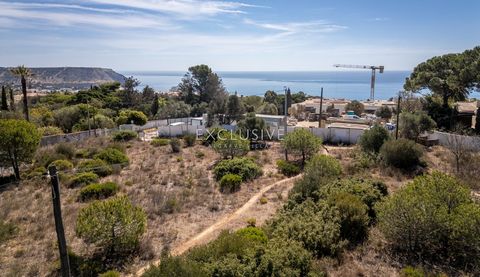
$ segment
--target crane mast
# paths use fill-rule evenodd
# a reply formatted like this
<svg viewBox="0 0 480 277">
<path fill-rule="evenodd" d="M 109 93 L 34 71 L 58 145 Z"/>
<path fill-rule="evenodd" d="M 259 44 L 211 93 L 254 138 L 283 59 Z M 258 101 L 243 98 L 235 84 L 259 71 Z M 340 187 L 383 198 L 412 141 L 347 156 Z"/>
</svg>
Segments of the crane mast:
<svg viewBox="0 0 480 277">
<path fill-rule="evenodd" d="M 334 67 L 341 68 L 345 68 L 364 69 L 369 69 L 372 71 L 371 80 L 370 100 L 374 102 L 375 96 L 375 88 L 376 74 L 376 70 L 379 70 L 379 73 L 383 74 L 384 70 L 384 66 L 380 66 L 362 65 L 355 65 L 339 64 L 335 64 Z"/>
</svg>

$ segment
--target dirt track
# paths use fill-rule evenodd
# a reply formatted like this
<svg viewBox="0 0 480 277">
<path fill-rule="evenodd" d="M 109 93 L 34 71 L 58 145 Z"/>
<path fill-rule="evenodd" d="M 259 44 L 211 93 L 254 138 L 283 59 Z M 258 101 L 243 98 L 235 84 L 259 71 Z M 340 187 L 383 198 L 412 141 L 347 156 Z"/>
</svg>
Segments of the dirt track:
<svg viewBox="0 0 480 277">
<path fill-rule="evenodd" d="M 293 185 L 294 181 L 300 178 L 302 176 L 300 175 L 294 177 L 285 179 L 282 180 L 267 186 L 263 188 L 253 196 L 241 207 L 232 213 L 227 215 L 192 238 L 178 246 L 172 249 L 171 254 L 174 255 L 180 255 L 193 247 L 207 243 L 212 240 L 215 239 L 219 232 L 226 229 L 230 229 L 228 227 L 245 225 L 245 217 L 249 218 L 248 214 L 254 214 L 259 205 L 258 204 L 259 200 L 262 196 L 275 188 L 285 186 L 284 190 L 288 192 Z M 141 276 L 150 265 L 141 268 L 136 272 L 135 276 Z M 160 260 L 156 260 L 151 264 L 158 265 Z M 267 209 L 266 205 L 264 209 Z"/>
</svg>

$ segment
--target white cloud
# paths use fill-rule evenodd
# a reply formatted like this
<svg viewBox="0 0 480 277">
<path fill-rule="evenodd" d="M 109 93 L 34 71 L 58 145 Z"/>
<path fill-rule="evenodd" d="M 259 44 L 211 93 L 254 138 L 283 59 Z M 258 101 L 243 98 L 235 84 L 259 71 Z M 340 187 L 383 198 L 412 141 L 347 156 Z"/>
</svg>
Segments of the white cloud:
<svg viewBox="0 0 480 277">
<path fill-rule="evenodd" d="M 241 14 L 246 12 L 241 9 L 248 7 L 256 7 L 256 6 L 238 2 L 210 1 L 186 0 L 83 0 L 86 2 L 116 6 L 121 6 L 136 9 L 142 9 L 152 11 L 168 13 L 184 17 L 193 17 L 215 15 L 225 13 Z"/>
<path fill-rule="evenodd" d="M 347 28 L 346 26 L 342 26 L 328 23 L 329 22 L 319 20 L 319 21 L 298 22 L 282 23 L 269 23 L 257 22 L 249 19 L 245 19 L 244 23 L 266 29 L 274 30 L 290 34 L 301 33 L 327 33 L 339 31 Z"/>
<path fill-rule="evenodd" d="M 169 29 L 174 28 L 167 19 L 152 15 L 136 14 L 108 14 L 93 12 L 95 13 L 80 13 L 55 9 L 36 9 L 38 5 L 33 6 L 26 4 L 15 4 L 0 2 L 0 17 L 11 20 L 15 20 L 19 23 L 19 27 L 23 27 L 25 22 L 32 28 L 35 24 L 35 20 L 41 23 L 51 24 L 61 26 L 81 26 L 82 24 L 97 27 L 124 28 L 162 28 Z"/>
</svg>

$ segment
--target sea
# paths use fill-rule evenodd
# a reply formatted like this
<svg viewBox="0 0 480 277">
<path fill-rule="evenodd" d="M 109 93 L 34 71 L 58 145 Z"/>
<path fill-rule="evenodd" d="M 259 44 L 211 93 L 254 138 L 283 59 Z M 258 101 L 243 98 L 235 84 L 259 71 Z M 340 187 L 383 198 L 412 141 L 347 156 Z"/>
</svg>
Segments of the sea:
<svg viewBox="0 0 480 277">
<path fill-rule="evenodd" d="M 320 96 L 321 88 L 324 90 L 324 98 L 329 98 L 359 100 L 367 100 L 370 96 L 370 90 L 371 70 L 363 71 L 315 71 L 302 72 L 298 71 L 252 72 L 239 71 L 217 72 L 228 92 L 246 96 L 254 95 L 263 96 L 267 90 L 272 90 L 278 93 L 283 93 L 285 87 L 290 88 L 291 92 L 297 92 L 302 91 L 309 95 Z M 176 71 L 125 71 L 120 73 L 126 76 L 132 76 L 140 80 L 142 87 L 147 85 L 159 91 L 167 91 L 179 84 L 186 72 Z M 406 77 L 410 75 L 410 71 L 386 71 L 382 74 L 376 73 L 375 95 L 375 99 L 381 99 L 386 100 L 397 96 L 399 91 L 403 90 L 403 85 Z"/>
</svg>

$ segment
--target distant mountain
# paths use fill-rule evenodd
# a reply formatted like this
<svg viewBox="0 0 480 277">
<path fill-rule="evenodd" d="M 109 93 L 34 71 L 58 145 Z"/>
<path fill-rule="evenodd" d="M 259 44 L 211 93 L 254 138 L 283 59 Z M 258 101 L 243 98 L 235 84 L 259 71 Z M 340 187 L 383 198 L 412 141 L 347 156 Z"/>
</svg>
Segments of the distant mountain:
<svg viewBox="0 0 480 277">
<path fill-rule="evenodd" d="M 125 76 L 116 72 L 111 69 L 87 67 L 48 67 L 44 68 L 31 68 L 33 75 L 29 80 L 28 84 L 29 88 L 36 89 L 79 89 L 88 88 L 93 85 L 97 85 L 109 82 L 119 82 L 123 84 Z M 20 84 L 19 78 L 11 74 L 8 68 L 0 67 L 0 84 L 5 83 L 13 84 L 15 86 L 19 86 Z"/>
</svg>

